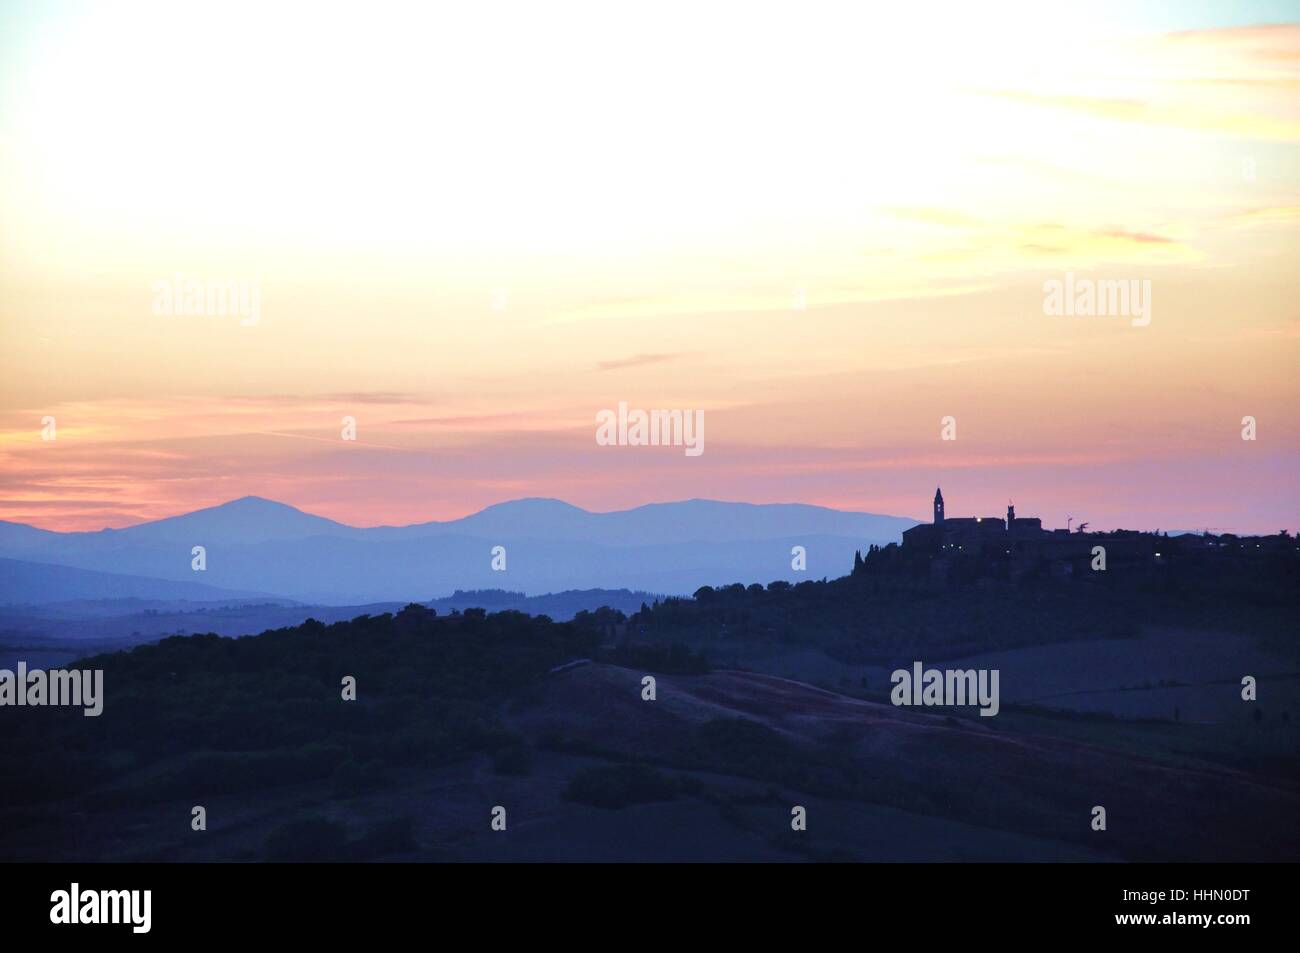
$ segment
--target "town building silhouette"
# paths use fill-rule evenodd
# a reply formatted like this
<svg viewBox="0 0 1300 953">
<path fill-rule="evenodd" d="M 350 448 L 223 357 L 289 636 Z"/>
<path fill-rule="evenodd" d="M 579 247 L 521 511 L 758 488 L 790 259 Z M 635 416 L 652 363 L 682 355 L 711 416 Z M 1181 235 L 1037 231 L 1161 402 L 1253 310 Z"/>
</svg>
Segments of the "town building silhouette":
<svg viewBox="0 0 1300 953">
<path fill-rule="evenodd" d="M 993 569 L 1013 579 L 1032 574 L 1048 574 L 1067 577 L 1092 571 L 1108 571 L 1118 567 L 1157 571 L 1175 557 L 1202 556 L 1239 560 L 1283 552 L 1297 553 L 1296 540 L 1284 532 L 1275 536 L 1241 537 L 1231 534 L 1190 533 L 1176 534 L 1118 529 L 1106 532 L 1088 532 L 1086 521 L 1073 528 L 1044 529 L 1040 517 L 1017 517 L 1014 504 L 1009 502 L 1005 516 L 950 517 L 947 513 L 941 488 L 937 488 L 933 500 L 933 522 L 912 527 L 902 533 L 902 545 L 870 546 L 865 556 L 856 552 L 852 574 L 928 566 L 931 576 L 945 578 L 958 566 Z"/>
</svg>

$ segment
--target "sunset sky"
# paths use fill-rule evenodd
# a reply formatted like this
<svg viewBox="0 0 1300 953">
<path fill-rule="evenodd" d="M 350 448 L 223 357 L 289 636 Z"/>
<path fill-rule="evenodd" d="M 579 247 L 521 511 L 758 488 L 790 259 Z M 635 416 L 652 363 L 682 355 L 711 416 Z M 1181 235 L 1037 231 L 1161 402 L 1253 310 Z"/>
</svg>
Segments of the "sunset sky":
<svg viewBox="0 0 1300 953">
<path fill-rule="evenodd" d="M 119 527 L 255 494 L 360 526 L 447 519 L 517 496 L 554 496 L 597 511 L 686 498 L 811 503 L 928 519 L 934 487 L 942 484 L 950 515 L 999 514 L 1008 502 L 1051 525 L 1271 532 L 1300 529 L 1300 304 L 1300 27 L 1294 3 L 1034 3 L 875 5 L 859 3 L 211 4 L 0 2 L 0 517 L 58 530 Z M 595 415 L 618 406 L 704 410 L 706 449 L 597 446 Z M 1077 278 L 1151 281 L 1151 322 L 1045 314 L 1044 282 Z M 155 283 L 183 279 L 257 283 L 260 317 L 154 314 Z M 1258 440 L 1240 439 L 1244 415 L 1258 419 Z M 957 440 L 939 440 L 945 415 L 957 418 Z M 342 417 L 357 419 L 357 441 L 340 439 Z M 42 439 L 44 417 L 56 418 L 57 440 Z"/>
</svg>

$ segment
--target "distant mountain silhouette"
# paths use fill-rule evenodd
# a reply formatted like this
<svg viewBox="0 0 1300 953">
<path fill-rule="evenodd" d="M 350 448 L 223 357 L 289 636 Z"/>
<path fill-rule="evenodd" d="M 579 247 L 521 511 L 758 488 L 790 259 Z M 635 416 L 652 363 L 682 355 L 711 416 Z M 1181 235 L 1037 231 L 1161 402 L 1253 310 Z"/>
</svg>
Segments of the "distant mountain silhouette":
<svg viewBox="0 0 1300 953">
<path fill-rule="evenodd" d="M 571 589 L 608 588 L 687 594 L 704 584 L 844 575 L 856 549 L 896 541 L 915 520 L 796 504 L 752 504 L 697 500 L 648 505 L 622 511 L 596 514 L 554 499 L 523 499 L 495 505 L 462 519 L 397 527 L 355 528 L 259 497 L 246 497 L 222 505 L 118 530 L 59 534 L 14 523 L 0 524 L 0 557 L 219 586 L 326 604 L 426 599 L 450 595 L 454 590 L 505 588 L 534 595 Z M 208 566 L 202 574 L 191 570 L 191 548 L 205 546 Z M 797 545 L 807 549 L 806 571 L 791 570 L 791 548 Z M 506 546 L 506 572 L 493 571 L 490 552 L 494 546 Z"/>
<path fill-rule="evenodd" d="M 233 501 L 178 516 L 145 523 L 120 530 L 109 530 L 105 532 L 135 541 L 163 541 L 184 543 L 196 539 L 207 540 L 206 545 L 231 543 L 250 544 L 274 540 L 301 539 L 313 536 L 345 533 L 353 528 L 332 520 L 306 513 L 292 506 L 255 496 L 247 496 Z"/>
<path fill-rule="evenodd" d="M 508 534 L 516 538 L 593 542 L 608 545 L 655 545 L 697 541 L 704 542 L 755 540 L 807 534 L 894 539 L 917 522 L 912 519 L 839 510 L 803 504 L 751 504 L 699 499 L 646 505 L 622 511 L 591 512 L 557 499 L 528 498 L 491 505 L 475 514 L 455 520 L 429 522 L 400 527 L 379 527 L 353 531 L 377 539 L 410 538 L 433 535 L 461 535 L 478 536 Z"/>
<path fill-rule="evenodd" d="M 22 547 L 34 548 L 40 546 L 47 541 L 51 542 L 59 540 L 67 535 L 15 522 L 0 520 L 0 547 L 12 545 Z"/>
</svg>

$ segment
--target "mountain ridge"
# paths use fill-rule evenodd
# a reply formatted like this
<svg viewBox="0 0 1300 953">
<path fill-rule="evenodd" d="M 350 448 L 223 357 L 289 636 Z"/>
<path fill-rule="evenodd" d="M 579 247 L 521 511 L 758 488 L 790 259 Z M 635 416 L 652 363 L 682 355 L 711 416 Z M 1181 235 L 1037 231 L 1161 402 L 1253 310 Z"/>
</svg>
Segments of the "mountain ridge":
<svg viewBox="0 0 1300 953">
<path fill-rule="evenodd" d="M 840 576 L 851 568 L 854 550 L 897 541 L 914 520 L 800 504 L 757 504 L 695 499 L 596 513 L 559 500 L 533 497 L 496 504 L 463 518 L 397 527 L 354 527 L 260 497 L 244 497 L 220 505 L 113 531 L 60 533 L 11 524 L 0 527 L 0 557 L 167 580 L 207 583 L 224 589 L 255 591 L 299 601 L 333 605 L 446 596 L 456 589 L 508 588 L 535 595 L 572 589 L 629 589 L 687 595 L 702 585 Z M 193 554 L 203 546 L 204 574 L 195 575 Z"/>
<path fill-rule="evenodd" d="M 491 504 L 464 516 L 448 520 L 428 520 L 405 524 L 382 524 L 359 526 L 317 515 L 292 504 L 255 495 L 246 495 L 225 502 L 123 527 L 104 527 L 98 530 L 56 530 L 18 521 L 0 520 L 0 532 L 28 532 L 66 537 L 129 533 L 209 514 L 261 515 L 277 512 L 347 531 L 390 530 L 405 531 L 428 527 L 450 527 L 488 514 L 515 513 L 539 503 L 555 504 L 557 510 L 582 517 L 614 517 L 649 511 L 657 512 L 666 508 L 703 505 L 775 511 L 786 509 L 796 509 L 868 518 L 901 521 L 913 526 L 918 521 L 913 518 L 794 502 L 758 503 L 695 497 L 679 500 L 657 501 L 615 510 L 589 510 L 555 497 L 522 497 Z"/>
</svg>

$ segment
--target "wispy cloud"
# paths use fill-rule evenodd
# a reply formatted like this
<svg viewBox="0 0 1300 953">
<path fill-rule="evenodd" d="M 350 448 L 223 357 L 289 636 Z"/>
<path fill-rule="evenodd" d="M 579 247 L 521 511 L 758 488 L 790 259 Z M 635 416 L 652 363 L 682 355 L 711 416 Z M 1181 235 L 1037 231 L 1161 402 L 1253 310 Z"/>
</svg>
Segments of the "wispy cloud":
<svg viewBox="0 0 1300 953">
<path fill-rule="evenodd" d="M 1045 79 L 1047 88 L 1002 87 L 979 90 L 985 95 L 1031 107 L 1125 123 L 1198 131 L 1235 138 L 1292 143 L 1300 142 L 1300 111 L 1294 93 L 1300 85 L 1300 24 L 1274 24 L 1242 28 L 1207 29 L 1141 37 L 1092 51 L 1096 55 L 1087 68 L 1071 70 L 1068 63 Z"/>
<path fill-rule="evenodd" d="M 1263 207 L 1255 208 L 1234 214 L 1229 219 L 1229 224 L 1245 227 L 1276 224 L 1291 224 L 1300 222 L 1300 205 L 1285 205 L 1287 206 Z"/>
<path fill-rule="evenodd" d="M 1300 120 L 1282 116 L 1220 112 L 1189 104 L 1062 94 L 1052 95 L 1016 90 L 990 90 L 987 94 L 1023 104 L 1043 108 L 1068 111 L 1109 120 L 1196 130 L 1248 139 L 1300 143 Z"/>
<path fill-rule="evenodd" d="M 603 371 L 631 368 L 664 363 L 679 358 L 680 354 L 660 353 L 658 354 L 637 354 L 626 358 L 607 360 L 598 362 L 597 369 Z"/>
<path fill-rule="evenodd" d="M 245 403 L 275 405 L 280 404 L 376 404 L 380 405 L 407 404 L 421 401 L 421 395 L 405 392 L 364 391 L 311 394 L 226 395 L 219 399 L 239 403 Z"/>
<path fill-rule="evenodd" d="M 974 228 L 982 226 L 985 222 L 980 217 L 963 212 L 959 210 L 939 207 L 889 207 L 881 209 L 887 214 L 903 220 L 935 225 L 963 228 Z"/>
</svg>

